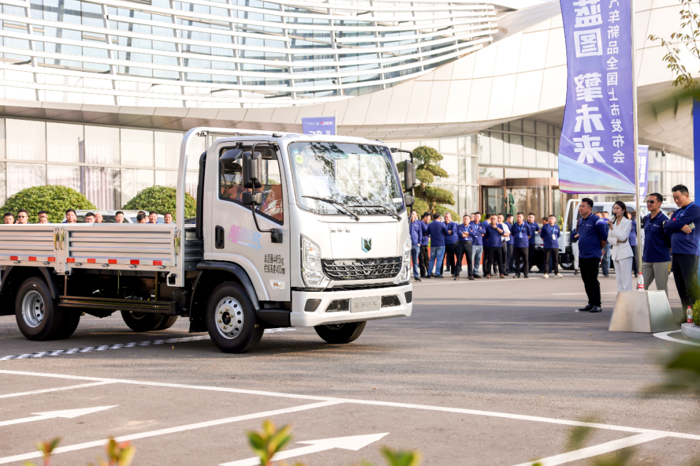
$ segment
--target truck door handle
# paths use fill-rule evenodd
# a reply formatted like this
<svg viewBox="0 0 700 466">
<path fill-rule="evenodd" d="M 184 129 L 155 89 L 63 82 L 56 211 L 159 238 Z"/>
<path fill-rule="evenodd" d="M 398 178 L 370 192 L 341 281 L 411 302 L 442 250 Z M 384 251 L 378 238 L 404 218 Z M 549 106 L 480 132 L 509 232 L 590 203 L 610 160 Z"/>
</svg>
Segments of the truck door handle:
<svg viewBox="0 0 700 466">
<path fill-rule="evenodd" d="M 219 249 L 223 249 L 224 247 L 224 231 L 223 227 L 219 226 L 215 226 L 215 248 Z"/>
</svg>

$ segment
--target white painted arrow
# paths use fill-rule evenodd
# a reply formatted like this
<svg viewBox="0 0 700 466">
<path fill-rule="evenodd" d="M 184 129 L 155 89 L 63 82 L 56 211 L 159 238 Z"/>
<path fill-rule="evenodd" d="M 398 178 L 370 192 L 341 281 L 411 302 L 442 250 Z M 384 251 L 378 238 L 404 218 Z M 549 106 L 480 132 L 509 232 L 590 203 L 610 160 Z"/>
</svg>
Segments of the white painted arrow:
<svg viewBox="0 0 700 466">
<path fill-rule="evenodd" d="M 290 458 L 333 449 L 342 449 L 354 451 L 358 451 L 366 446 L 379 440 L 389 433 L 382 433 L 380 434 L 372 434 L 326 439 L 298 442 L 296 443 L 309 445 L 310 446 L 293 449 L 281 452 L 275 455 L 271 460 L 278 461 Z M 258 466 L 261 460 L 257 457 L 221 464 L 219 466 Z"/>
<path fill-rule="evenodd" d="M 109 409 L 119 405 L 115 405 L 113 406 L 107 406 L 87 408 L 56 411 L 49 412 L 31 413 L 35 416 L 7 421 L 0 421 L 0 427 L 24 423 L 57 418 L 65 418 L 70 419 L 89 414 Z"/>
</svg>

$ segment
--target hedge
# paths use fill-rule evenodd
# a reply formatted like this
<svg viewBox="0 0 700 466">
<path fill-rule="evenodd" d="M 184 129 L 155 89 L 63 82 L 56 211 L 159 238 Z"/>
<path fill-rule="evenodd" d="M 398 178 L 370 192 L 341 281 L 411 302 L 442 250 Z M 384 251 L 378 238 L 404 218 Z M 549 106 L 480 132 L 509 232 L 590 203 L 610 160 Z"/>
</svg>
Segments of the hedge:
<svg viewBox="0 0 700 466">
<path fill-rule="evenodd" d="M 28 210 L 29 220 L 30 224 L 38 221 L 37 216 L 39 211 L 44 210 L 48 213 L 49 222 L 54 223 L 58 223 L 62 222 L 65 216 L 65 211 L 71 208 L 78 210 L 82 209 L 89 210 L 97 209 L 84 195 L 73 189 L 62 185 L 47 185 L 43 186 L 37 186 L 25 189 L 10 197 L 2 208 L 2 213 L 11 212 L 16 217 L 18 210 L 23 209 Z"/>
<path fill-rule="evenodd" d="M 147 188 L 141 191 L 121 208 L 124 210 L 134 210 L 155 211 L 160 214 L 171 213 L 176 220 L 176 189 L 173 187 L 157 186 Z M 196 200 L 186 192 L 185 197 L 185 213 L 187 219 L 196 215 Z"/>
</svg>

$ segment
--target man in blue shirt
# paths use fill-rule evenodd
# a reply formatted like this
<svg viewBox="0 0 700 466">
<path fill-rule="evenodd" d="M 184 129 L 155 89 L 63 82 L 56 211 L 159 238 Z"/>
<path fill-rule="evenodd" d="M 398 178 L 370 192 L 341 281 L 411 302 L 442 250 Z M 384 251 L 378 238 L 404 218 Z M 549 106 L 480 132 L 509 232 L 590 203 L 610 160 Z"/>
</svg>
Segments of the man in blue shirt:
<svg viewBox="0 0 700 466">
<path fill-rule="evenodd" d="M 514 243 L 514 239 L 512 233 L 512 227 L 514 222 L 514 218 L 512 214 L 508 214 L 506 217 L 506 225 L 511 233 L 508 237 L 505 263 L 506 265 L 506 274 L 511 273 L 515 273 L 514 261 L 513 259 Z"/>
<path fill-rule="evenodd" d="M 479 274 L 479 270 L 482 258 L 483 246 L 483 236 L 485 232 L 480 222 L 481 216 L 481 212 L 476 212 L 472 214 L 472 221 L 471 223 L 474 227 L 475 234 L 472 238 L 472 258 L 474 278 L 482 278 Z"/>
<path fill-rule="evenodd" d="M 528 219 L 527 223 L 531 233 L 528 244 L 529 248 L 528 257 L 529 263 L 528 268 L 529 266 L 530 270 L 533 265 L 537 265 L 540 272 L 542 272 L 543 268 L 541 263 L 535 264 L 535 243 L 536 233 L 540 231 L 540 227 L 535 220 L 536 216 L 532 211 L 528 215 Z"/>
<path fill-rule="evenodd" d="M 411 211 L 411 222 L 409 228 L 412 243 L 411 256 L 413 264 L 413 269 L 414 279 L 420 282 L 421 280 L 419 274 L 419 266 L 418 264 L 420 252 L 420 247 L 422 239 L 422 222 L 418 220 L 418 215 L 416 211 Z"/>
<path fill-rule="evenodd" d="M 435 213 L 433 216 L 433 221 L 428 226 L 428 233 L 430 237 L 430 259 L 427 278 L 433 278 L 430 276 L 434 276 L 437 278 L 443 278 L 443 276 L 439 273 L 440 265 L 443 261 L 445 249 L 445 238 L 448 234 L 448 229 L 444 222 L 442 222 L 439 213 Z"/>
<path fill-rule="evenodd" d="M 650 285 L 656 280 L 656 290 L 662 290 L 668 295 L 668 286 L 669 266 L 671 261 L 670 250 L 670 238 L 665 234 L 663 224 L 670 219 L 660 210 L 663 200 L 662 194 L 656 193 L 651 193 L 647 200 L 647 208 L 650 213 L 642 219 L 642 227 L 644 230 L 644 239 L 642 261 L 643 259 L 642 271 L 645 288 L 649 289 Z"/>
<path fill-rule="evenodd" d="M 611 245 L 607 242 L 603 251 L 601 266 L 604 277 L 607 278 L 609 277 L 609 272 L 611 257 Z M 602 211 L 601 214 L 600 222 L 605 224 L 607 231 L 609 231 L 610 215 L 608 211 Z"/>
<path fill-rule="evenodd" d="M 683 185 L 677 185 L 672 188 L 673 200 L 679 208 L 672 214 L 670 220 L 665 222 L 664 227 L 666 234 L 670 236 L 672 253 L 672 270 L 677 289 L 685 312 L 688 306 L 693 306 L 696 300 L 700 298 L 700 293 L 697 278 L 700 232 L 700 207 L 691 202 L 687 187 Z"/>
<path fill-rule="evenodd" d="M 468 271 L 468 280 L 474 280 L 473 274 L 472 253 L 472 242 L 474 235 L 476 235 L 475 228 L 471 221 L 471 217 L 465 214 L 463 217 L 463 222 L 457 227 L 458 241 L 458 248 L 457 259 L 458 267 L 461 273 L 461 265 L 465 256 L 467 261 Z M 454 280 L 459 280 L 459 275 L 457 275 Z"/>
<path fill-rule="evenodd" d="M 493 264 L 494 273 L 495 275 L 496 265 L 501 278 L 505 278 L 504 271 L 504 263 L 502 255 L 502 240 L 501 238 L 504 232 L 503 225 L 498 223 L 496 215 L 491 215 L 489 219 L 490 221 L 485 229 L 484 243 L 486 250 L 488 263 L 485 267 L 487 278 L 491 278 L 491 276 L 488 264 Z"/>
<path fill-rule="evenodd" d="M 458 235 L 457 230 L 458 224 L 452 221 L 451 214 L 449 213 L 445 213 L 445 224 L 448 230 L 448 234 L 445 238 L 445 256 L 447 263 L 447 270 L 455 277 L 459 276 L 456 259 Z M 442 276 L 442 268 L 443 264 L 441 262 L 440 267 L 440 276 Z"/>
<path fill-rule="evenodd" d="M 579 213 L 581 217 L 578 221 L 576 231 L 574 236 L 578 235 L 579 257 L 579 265 L 589 303 L 583 308 L 576 310 L 576 312 L 602 312 L 600 285 L 598 278 L 598 273 L 602 252 L 607 242 L 607 226 L 599 221 L 599 217 L 592 213 L 593 201 L 588 198 L 583 198 L 579 206 Z"/>
<path fill-rule="evenodd" d="M 424 212 L 422 216 L 421 223 L 422 237 L 420 245 L 420 277 L 426 277 L 429 264 L 429 244 L 430 238 L 428 232 L 428 225 L 430 222 L 431 216 L 429 212 Z"/>
<path fill-rule="evenodd" d="M 529 226 L 524 220 L 524 213 L 519 211 L 516 215 L 516 220 L 511 229 L 511 236 L 514 242 L 513 256 L 514 258 L 514 278 L 520 278 L 521 270 L 523 273 L 525 278 L 528 278 L 529 268 L 528 258 L 529 252 L 529 240 L 531 233 Z"/>
<path fill-rule="evenodd" d="M 556 218 L 553 214 L 548 217 L 548 223 L 543 225 L 540 235 L 543 240 L 544 256 L 544 278 L 549 278 L 549 267 L 550 257 L 552 258 L 552 262 L 554 274 L 556 277 L 563 278 L 558 269 L 559 249 L 558 239 L 560 238 L 561 234 L 560 228 L 556 223 Z"/>
</svg>

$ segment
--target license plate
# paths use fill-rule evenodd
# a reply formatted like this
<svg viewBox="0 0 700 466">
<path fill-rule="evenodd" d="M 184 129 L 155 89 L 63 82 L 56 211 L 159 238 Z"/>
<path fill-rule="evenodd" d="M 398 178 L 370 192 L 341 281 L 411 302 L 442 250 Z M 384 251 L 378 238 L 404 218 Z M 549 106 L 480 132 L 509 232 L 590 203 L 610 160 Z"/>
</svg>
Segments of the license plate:
<svg viewBox="0 0 700 466">
<path fill-rule="evenodd" d="M 379 311 L 381 307 L 381 297 L 362 297 L 360 298 L 352 298 L 350 301 L 351 312 L 356 313 L 374 311 Z"/>
</svg>

